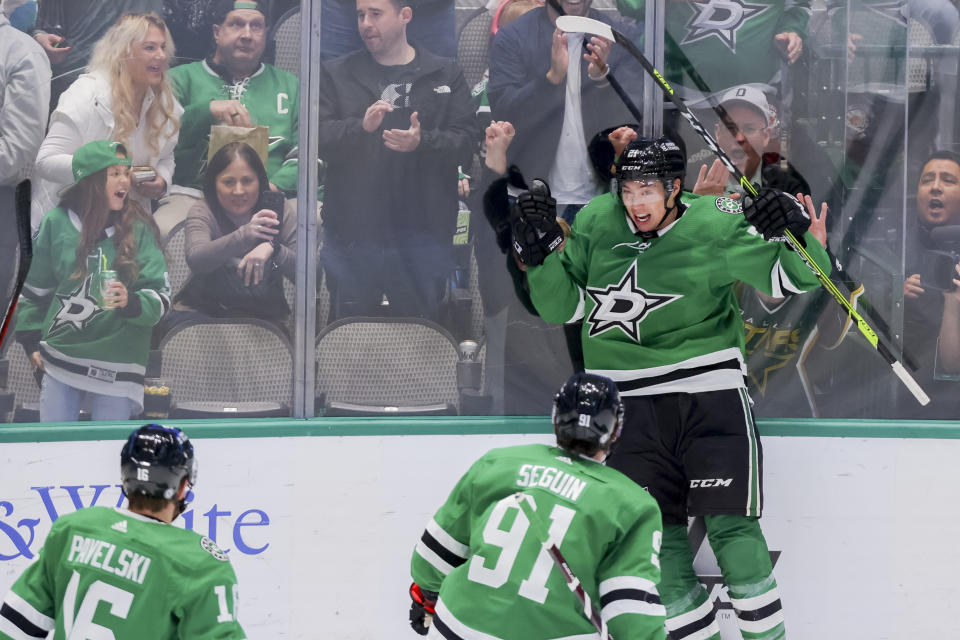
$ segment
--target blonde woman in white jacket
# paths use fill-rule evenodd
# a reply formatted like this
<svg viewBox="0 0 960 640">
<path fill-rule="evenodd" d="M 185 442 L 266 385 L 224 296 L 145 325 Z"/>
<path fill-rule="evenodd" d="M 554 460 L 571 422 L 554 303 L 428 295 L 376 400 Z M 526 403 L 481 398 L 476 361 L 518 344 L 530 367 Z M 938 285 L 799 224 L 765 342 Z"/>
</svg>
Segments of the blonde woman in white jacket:
<svg viewBox="0 0 960 640">
<path fill-rule="evenodd" d="M 174 151 L 178 138 L 182 108 L 173 95 L 167 73 L 168 61 L 174 54 L 174 46 L 165 23 L 155 14 L 123 15 L 95 46 L 87 70 L 61 96 L 57 107 L 51 115 L 49 129 L 37 157 L 35 176 L 38 180 L 32 204 L 31 220 L 35 231 L 43 215 L 58 204 L 57 190 L 73 182 L 71 166 L 73 153 L 84 144 L 97 139 L 108 139 L 120 142 L 130 151 L 134 167 L 149 166 L 155 171 L 155 178 L 134 184 L 130 197 L 147 211 L 151 211 L 150 201 L 161 198 L 171 182 L 174 170 Z"/>
</svg>

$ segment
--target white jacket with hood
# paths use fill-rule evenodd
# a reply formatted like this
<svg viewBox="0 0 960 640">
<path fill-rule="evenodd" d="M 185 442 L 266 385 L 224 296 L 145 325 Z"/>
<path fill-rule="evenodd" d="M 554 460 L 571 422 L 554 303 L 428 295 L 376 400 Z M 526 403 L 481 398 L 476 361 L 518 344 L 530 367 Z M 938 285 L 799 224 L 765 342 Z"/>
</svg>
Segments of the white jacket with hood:
<svg viewBox="0 0 960 640">
<path fill-rule="evenodd" d="M 59 204 L 58 190 L 73 182 L 72 169 L 72 155 L 80 146 L 95 140 L 112 138 L 115 122 L 111 107 L 111 87 L 107 77 L 96 73 L 88 73 L 80 76 L 61 96 L 57 107 L 50 116 L 49 130 L 38 153 L 35 171 L 35 181 L 31 211 L 31 223 L 35 232 L 43 215 Z M 178 133 L 169 121 L 157 141 L 158 152 L 152 152 L 146 137 L 146 113 L 156 96 L 148 89 L 143 102 L 138 125 L 130 135 L 127 146 L 134 166 L 151 166 L 171 186 L 174 169 L 174 151 L 178 138 Z M 130 196 L 149 212 L 151 202 L 132 191 Z M 174 112 L 178 121 L 184 110 L 174 98 Z"/>
</svg>

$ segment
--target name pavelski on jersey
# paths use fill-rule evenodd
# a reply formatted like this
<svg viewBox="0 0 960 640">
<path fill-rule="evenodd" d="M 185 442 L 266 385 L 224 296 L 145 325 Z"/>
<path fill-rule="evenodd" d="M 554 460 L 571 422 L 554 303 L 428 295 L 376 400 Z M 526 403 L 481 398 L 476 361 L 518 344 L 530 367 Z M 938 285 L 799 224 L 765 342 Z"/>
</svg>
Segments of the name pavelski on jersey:
<svg viewBox="0 0 960 640">
<path fill-rule="evenodd" d="M 618 283 L 604 287 L 586 287 L 586 292 L 593 301 L 595 305 L 586 320 L 589 325 L 589 336 L 594 337 L 608 330 L 618 329 L 639 344 L 639 325 L 651 312 L 683 297 L 682 295 L 648 292 L 637 286 L 637 265 L 634 261 L 623 275 Z"/>
</svg>

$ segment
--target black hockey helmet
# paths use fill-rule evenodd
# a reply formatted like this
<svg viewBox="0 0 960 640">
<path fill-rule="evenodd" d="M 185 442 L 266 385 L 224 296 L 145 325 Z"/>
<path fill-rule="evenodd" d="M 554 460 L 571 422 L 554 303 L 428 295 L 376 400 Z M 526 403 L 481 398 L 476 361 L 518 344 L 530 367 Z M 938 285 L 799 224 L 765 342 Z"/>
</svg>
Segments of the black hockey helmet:
<svg viewBox="0 0 960 640">
<path fill-rule="evenodd" d="M 676 178 L 681 179 L 681 187 L 686 171 L 686 159 L 684 150 L 665 135 L 656 139 L 638 138 L 627 144 L 620 156 L 617 166 L 618 191 L 620 191 L 624 182 L 657 179 L 663 180 L 666 197 L 673 191 L 673 183 Z"/>
<path fill-rule="evenodd" d="M 188 479 L 188 485 L 192 487 L 197 477 L 197 465 L 192 444 L 181 430 L 152 423 L 143 426 L 132 432 L 121 451 L 121 477 L 124 493 L 128 496 L 136 494 L 175 501 L 183 477 Z M 179 504 L 181 513 L 185 507 L 183 500 Z"/>
<path fill-rule="evenodd" d="M 614 382 L 607 377 L 582 372 L 573 375 L 560 389 L 554 400 L 552 419 L 559 446 L 572 452 L 592 455 L 600 450 L 609 450 L 612 443 L 619 435 L 623 420 L 623 406 Z"/>
</svg>

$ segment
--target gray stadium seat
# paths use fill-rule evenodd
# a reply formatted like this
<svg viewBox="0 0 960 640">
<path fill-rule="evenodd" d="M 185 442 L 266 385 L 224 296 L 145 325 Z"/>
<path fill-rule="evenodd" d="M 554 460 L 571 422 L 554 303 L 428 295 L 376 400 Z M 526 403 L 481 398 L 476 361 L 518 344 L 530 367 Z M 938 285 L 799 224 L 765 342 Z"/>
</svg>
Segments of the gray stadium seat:
<svg viewBox="0 0 960 640">
<path fill-rule="evenodd" d="M 11 343 L 5 349 L 5 357 L 9 367 L 7 375 L 6 391 L 13 394 L 13 410 L 8 419 L 15 422 L 34 422 L 39 420 L 39 409 L 40 389 L 36 383 L 32 367 L 22 347 L 11 339 Z"/>
<path fill-rule="evenodd" d="M 175 326 L 159 343 L 162 356 L 161 377 L 170 387 L 172 396 L 171 417 L 250 417 L 289 416 L 292 403 L 293 357 L 290 342 L 276 326 L 262 320 L 237 318 L 198 322 L 188 322 Z"/>
<path fill-rule="evenodd" d="M 907 69 L 908 91 L 922 91 L 930 87 L 933 63 L 936 59 L 915 52 L 911 49 Z M 934 44 L 933 35 L 926 25 L 916 20 L 910 20 L 908 30 L 908 40 L 911 47 L 928 47 Z"/>
<path fill-rule="evenodd" d="M 184 220 L 175 225 L 168 236 L 164 244 L 163 249 L 167 265 L 171 291 L 170 290 L 171 299 L 182 287 L 191 274 L 185 258 L 185 227 L 186 221 Z"/>
<path fill-rule="evenodd" d="M 907 40 L 907 27 L 889 14 L 868 9 L 853 11 L 850 17 L 851 31 L 862 35 L 863 39 L 857 48 L 857 52 L 853 62 L 848 65 L 846 83 L 849 92 L 895 91 L 904 83 L 906 71 L 905 56 L 903 49 Z"/>
<path fill-rule="evenodd" d="M 492 22 L 492 17 L 485 7 L 479 7 L 471 11 L 458 34 L 457 62 L 463 71 L 468 87 L 472 87 L 481 80 L 488 66 L 488 55 L 490 40 L 490 30 Z"/>
<path fill-rule="evenodd" d="M 301 30 L 300 7 L 293 7 L 280 17 L 273 28 L 270 38 L 275 44 L 275 50 L 274 65 L 295 75 L 299 75 L 300 71 Z"/>
<path fill-rule="evenodd" d="M 456 414 L 459 401 L 457 378 L 458 347 L 451 335 L 440 326 L 426 320 L 411 318 L 376 318 L 356 317 L 336 321 L 318 333 L 316 344 L 316 377 L 317 411 L 324 410 L 326 415 L 409 415 Z"/>
</svg>

